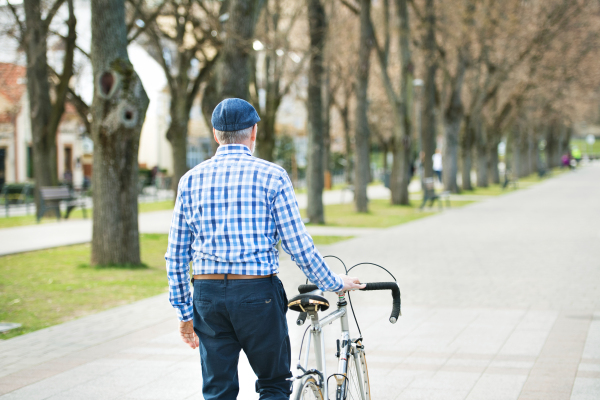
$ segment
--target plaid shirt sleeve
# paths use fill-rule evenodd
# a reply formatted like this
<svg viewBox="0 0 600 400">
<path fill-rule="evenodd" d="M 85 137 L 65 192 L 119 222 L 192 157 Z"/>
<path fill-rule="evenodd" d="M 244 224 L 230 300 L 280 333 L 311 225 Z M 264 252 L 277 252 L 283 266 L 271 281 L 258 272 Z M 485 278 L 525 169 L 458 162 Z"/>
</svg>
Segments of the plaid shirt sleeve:
<svg viewBox="0 0 600 400">
<path fill-rule="evenodd" d="M 182 186 L 180 183 L 173 213 L 168 242 L 168 247 L 165 255 L 167 272 L 169 285 L 170 301 L 172 305 L 176 310 L 180 321 L 188 321 L 192 319 L 193 315 L 192 296 L 191 296 L 189 280 L 189 265 L 192 258 L 191 246 L 194 238 L 193 234 L 186 220 L 184 212 L 185 204 L 182 194 Z"/>
<path fill-rule="evenodd" d="M 343 281 L 339 276 L 331 271 L 316 248 L 302 221 L 292 184 L 286 173 L 280 178 L 281 188 L 275 195 L 273 213 L 278 233 L 282 240 L 282 248 L 289 254 L 309 280 L 315 284 L 323 291 L 340 291 L 343 286 Z"/>
</svg>

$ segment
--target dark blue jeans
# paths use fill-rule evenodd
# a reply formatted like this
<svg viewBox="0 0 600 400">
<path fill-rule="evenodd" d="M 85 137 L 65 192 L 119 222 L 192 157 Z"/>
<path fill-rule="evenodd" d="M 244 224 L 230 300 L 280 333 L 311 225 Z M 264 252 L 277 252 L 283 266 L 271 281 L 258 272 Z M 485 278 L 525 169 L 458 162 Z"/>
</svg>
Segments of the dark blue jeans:
<svg viewBox="0 0 600 400">
<path fill-rule="evenodd" d="M 292 377 L 290 370 L 291 354 L 287 323 L 285 316 L 287 311 L 287 298 L 281 281 L 276 276 L 258 279 L 242 280 L 195 280 L 193 301 L 194 305 L 194 328 L 200 342 L 200 353 L 203 381 L 203 393 L 205 400 L 236 400 L 239 391 L 238 370 L 239 352 L 243 349 L 258 379 L 255 386 L 261 400 L 288 400 L 291 393 L 291 383 L 285 379 Z"/>
</svg>

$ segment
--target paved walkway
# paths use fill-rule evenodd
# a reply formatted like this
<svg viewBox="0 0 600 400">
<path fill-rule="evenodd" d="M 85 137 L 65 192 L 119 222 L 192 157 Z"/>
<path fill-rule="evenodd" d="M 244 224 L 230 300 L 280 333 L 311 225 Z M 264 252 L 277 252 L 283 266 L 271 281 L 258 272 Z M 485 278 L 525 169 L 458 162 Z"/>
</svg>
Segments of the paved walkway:
<svg viewBox="0 0 600 400">
<path fill-rule="evenodd" d="M 341 256 L 349 265 L 363 261 L 379 262 L 395 274 L 403 291 L 403 316 L 395 326 L 386 322 L 391 307 L 388 293 L 354 293 L 353 300 L 365 339 L 373 399 L 426 400 L 595 400 L 600 399 L 600 164 L 560 176 L 527 189 L 322 248 L 322 252 Z M 0 343 L 0 399 L 200 399 L 201 379 L 197 353 L 180 344 L 176 331 L 176 320 L 164 294 L 137 303 L 107 311 Z M 282 259 L 281 275 L 290 296 L 304 279 L 288 258 Z M 239 399 L 257 399 L 253 389 L 253 375 L 244 359 L 240 365 L 241 389 Z M 329 373 L 334 372 L 334 334 L 340 329 L 334 324 L 327 328 Z M 369 267 L 354 271 L 365 281 L 386 280 L 385 273 Z M 302 328 L 289 324 L 294 353 L 298 350 Z"/>
<path fill-rule="evenodd" d="M 73 220 L 10 228 L 0 229 L 0 256 L 4 255 L 44 249 L 53 247 L 85 243 L 90 242 L 92 237 L 92 221 L 88 220 Z M 139 225 L 141 233 L 169 233 L 172 211 L 166 210 L 139 214 Z M 309 232 L 313 235 L 358 236 L 374 232 L 374 229 L 360 228 L 309 227 Z M 323 192 L 323 201 L 325 205 L 348 203 L 354 199 L 350 191 L 335 190 Z M 389 190 L 382 186 L 372 186 L 368 188 L 368 196 L 373 199 L 384 199 L 389 198 Z M 306 194 L 299 194 L 297 198 L 300 209 L 306 208 L 307 198 Z M 413 184 L 413 190 L 419 190 Z"/>
</svg>

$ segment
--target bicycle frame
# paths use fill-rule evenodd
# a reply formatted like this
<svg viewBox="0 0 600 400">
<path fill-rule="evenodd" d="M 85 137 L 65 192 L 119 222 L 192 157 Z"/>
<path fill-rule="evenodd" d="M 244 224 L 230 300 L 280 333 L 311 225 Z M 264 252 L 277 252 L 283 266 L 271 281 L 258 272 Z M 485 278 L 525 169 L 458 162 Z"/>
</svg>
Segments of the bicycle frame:
<svg viewBox="0 0 600 400">
<path fill-rule="evenodd" d="M 350 338 L 347 307 L 345 295 L 340 293 L 336 311 L 331 312 L 320 320 L 317 312 L 308 312 L 308 316 L 311 324 L 303 365 L 298 362 L 298 370 L 302 371 L 305 376 L 307 371 L 311 345 L 314 341 L 314 351 L 316 362 L 316 369 L 323 374 L 319 378 L 321 388 L 325 400 L 329 400 L 328 386 L 326 368 L 325 341 L 324 336 L 323 327 L 340 318 L 341 326 L 341 337 L 338 343 L 338 353 L 339 357 L 337 375 L 334 375 L 338 388 L 337 398 L 341 399 L 346 390 L 347 379 L 345 378 L 348 365 L 348 357 L 352 355 L 351 348 L 353 344 Z M 293 399 L 297 391 L 301 389 L 304 379 L 297 379 L 294 383 Z M 361 390 L 363 390 L 363 382 L 359 379 Z M 315 372 L 312 376 L 318 376 Z"/>
</svg>

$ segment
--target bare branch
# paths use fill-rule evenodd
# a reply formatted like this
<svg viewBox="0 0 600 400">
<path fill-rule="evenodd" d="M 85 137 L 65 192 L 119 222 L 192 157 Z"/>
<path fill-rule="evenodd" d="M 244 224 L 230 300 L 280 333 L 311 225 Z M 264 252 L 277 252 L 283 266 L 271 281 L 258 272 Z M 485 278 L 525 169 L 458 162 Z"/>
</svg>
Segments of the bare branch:
<svg viewBox="0 0 600 400">
<path fill-rule="evenodd" d="M 340 0 L 341 3 L 345 6 L 353 13 L 356 15 L 359 15 L 360 13 L 360 6 L 355 5 L 346 0 Z"/>
<path fill-rule="evenodd" d="M 20 33 L 20 37 L 16 39 L 22 44 L 25 39 L 25 28 L 21 20 L 20 19 L 16 9 L 10 2 L 11 1 L 6 2 L 12 13 L 19 28 Z"/>
<path fill-rule="evenodd" d="M 63 4 L 64 4 L 65 0 L 56 0 L 43 21 L 46 30 L 48 29 L 52 21 L 56 14 Z"/>
<path fill-rule="evenodd" d="M 217 53 L 215 56 L 202 67 L 194 81 L 192 88 L 187 97 L 187 102 L 186 106 L 189 113 L 193 104 L 193 102 L 197 95 L 201 84 L 209 75 L 217 61 L 221 53 Z"/>
</svg>

